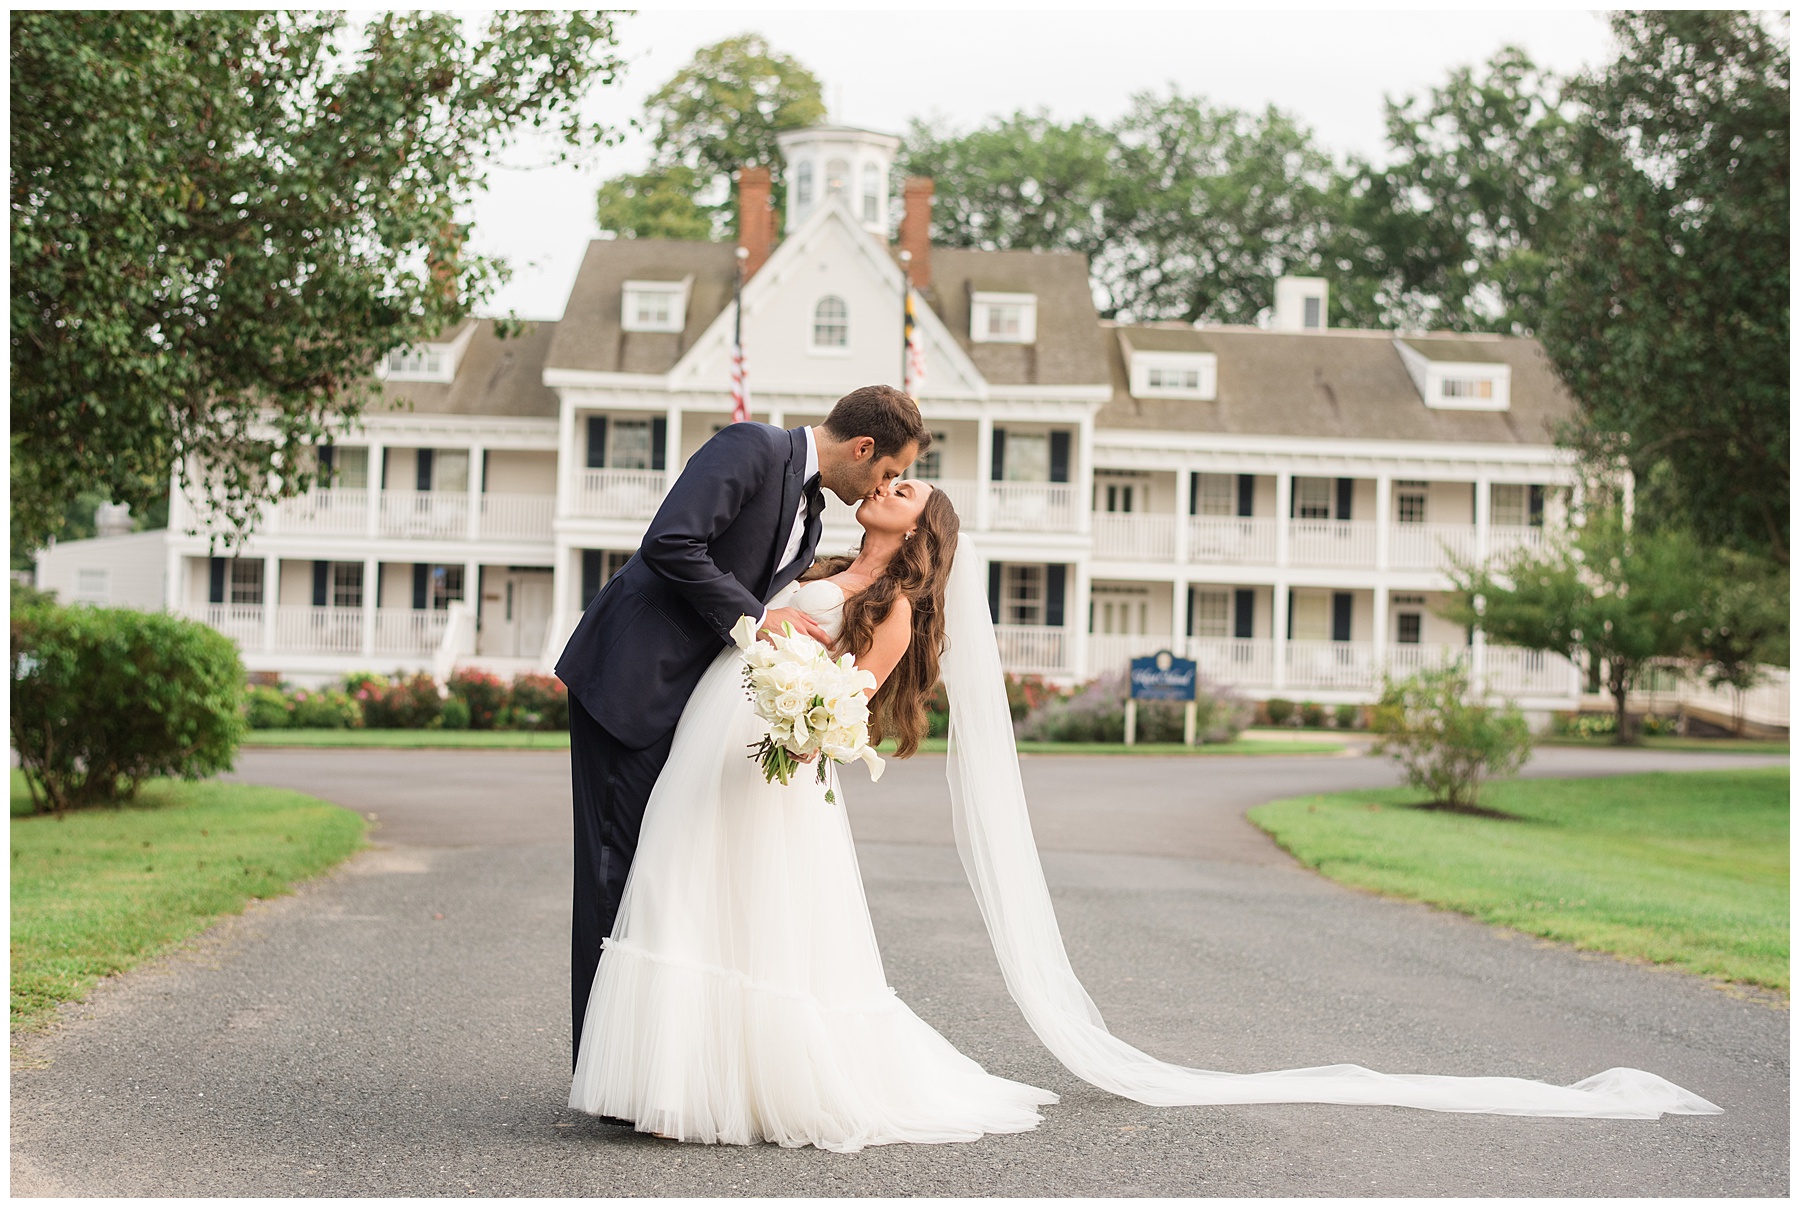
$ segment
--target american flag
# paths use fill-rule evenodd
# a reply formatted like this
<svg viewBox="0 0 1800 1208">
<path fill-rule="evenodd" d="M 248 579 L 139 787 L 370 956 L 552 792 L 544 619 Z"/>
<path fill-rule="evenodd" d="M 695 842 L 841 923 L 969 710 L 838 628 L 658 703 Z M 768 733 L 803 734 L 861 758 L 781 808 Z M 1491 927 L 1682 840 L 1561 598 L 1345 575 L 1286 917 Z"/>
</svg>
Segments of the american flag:
<svg viewBox="0 0 1800 1208">
<path fill-rule="evenodd" d="M 925 380 L 926 375 L 922 333 L 918 329 L 913 291 L 908 287 L 905 294 L 903 331 L 905 347 L 904 360 L 904 388 L 907 393 L 915 396 Z"/>
<path fill-rule="evenodd" d="M 744 353 L 741 342 L 734 338 L 730 354 L 730 369 L 731 395 L 733 404 L 732 423 L 743 422 L 750 420 L 750 404 Z"/>
</svg>

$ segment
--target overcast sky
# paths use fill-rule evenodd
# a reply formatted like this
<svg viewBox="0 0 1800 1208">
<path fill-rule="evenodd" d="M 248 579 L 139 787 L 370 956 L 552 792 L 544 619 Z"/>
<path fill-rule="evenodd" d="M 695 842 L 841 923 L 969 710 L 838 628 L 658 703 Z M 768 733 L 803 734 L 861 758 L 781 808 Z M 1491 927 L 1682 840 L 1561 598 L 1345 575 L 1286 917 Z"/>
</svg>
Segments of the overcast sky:
<svg viewBox="0 0 1800 1208">
<path fill-rule="evenodd" d="M 1566 73 L 1607 59 L 1610 36 L 1598 11 L 1218 12 L 946 12 L 914 9 L 903 12 L 645 11 L 619 19 L 619 51 L 630 64 L 620 84 L 593 95 L 590 113 L 621 125 L 701 46 L 750 30 L 763 34 L 777 51 L 793 55 L 823 80 L 831 120 L 899 134 L 913 116 L 937 116 L 965 129 L 995 114 L 1043 107 L 1060 119 L 1117 117 L 1137 90 L 1174 84 L 1184 92 L 1242 108 L 1280 107 L 1311 128 L 1322 147 L 1336 154 L 1382 155 L 1382 97 L 1414 94 L 1440 82 L 1456 66 L 1483 61 L 1504 44 L 1519 44 L 1539 64 Z M 639 135 L 599 155 L 585 168 L 543 166 L 544 157 L 526 145 L 510 150 L 473 212 L 477 247 L 512 261 L 515 276 L 482 311 L 541 319 L 558 319 L 587 241 L 598 235 L 592 198 L 601 179 L 643 168 L 649 147 Z"/>
</svg>

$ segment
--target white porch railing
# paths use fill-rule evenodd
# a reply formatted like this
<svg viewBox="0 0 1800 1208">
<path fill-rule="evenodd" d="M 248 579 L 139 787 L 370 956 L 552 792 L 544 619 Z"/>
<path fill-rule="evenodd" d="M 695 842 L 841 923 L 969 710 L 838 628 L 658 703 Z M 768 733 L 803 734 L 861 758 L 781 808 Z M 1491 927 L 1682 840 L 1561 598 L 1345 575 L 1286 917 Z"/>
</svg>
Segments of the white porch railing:
<svg viewBox="0 0 1800 1208">
<path fill-rule="evenodd" d="M 362 534 L 366 531 L 368 516 L 368 491 L 359 489 L 331 488 L 311 491 L 304 495 L 281 501 L 276 511 L 275 530 L 286 533 Z"/>
<path fill-rule="evenodd" d="M 275 641 L 278 650 L 299 653 L 334 653 L 355 654 L 361 651 L 363 609 L 351 608 L 299 606 L 285 606 L 277 608 Z"/>
<path fill-rule="evenodd" d="M 1213 682 L 1246 687 L 1265 687 L 1273 684 L 1273 656 L 1274 644 L 1270 639 L 1196 638 L 1186 640 L 1186 657 L 1196 660 L 1200 675 Z"/>
<path fill-rule="evenodd" d="M 647 470 L 588 469 L 581 472 L 575 504 L 577 514 L 592 517 L 629 519 L 648 519 L 654 515 L 666 489 L 667 471 Z"/>
<path fill-rule="evenodd" d="M 1195 516 L 1189 518 L 1189 560 L 1196 563 L 1273 564 L 1276 553 L 1276 521 L 1272 518 Z"/>
<path fill-rule="evenodd" d="M 1164 648 L 1181 655 L 1182 641 L 1172 642 L 1168 635 L 1110 634 L 1090 634 L 1087 639 L 1088 675 L 1097 675 L 1113 672 L 1123 674 L 1128 670 L 1129 660 L 1154 654 Z"/>
<path fill-rule="evenodd" d="M 1380 682 L 1380 671 L 1375 661 L 1373 644 L 1364 642 L 1310 641 L 1287 642 L 1285 685 L 1291 690 L 1368 690 Z"/>
<path fill-rule="evenodd" d="M 1537 549 L 1543 545 L 1546 531 L 1540 526 L 1526 526 L 1496 525 L 1490 527 L 1488 545 L 1490 558 L 1504 557 L 1521 548 Z"/>
<path fill-rule="evenodd" d="M 1173 514 L 1153 514 L 1095 512 L 1092 518 L 1093 552 L 1095 558 L 1101 560 L 1168 562 L 1174 560 L 1177 517 Z"/>
<path fill-rule="evenodd" d="M 469 495 L 464 492 L 411 491 L 382 491 L 380 499 L 380 531 L 383 536 L 394 536 L 439 539 L 467 538 L 469 522 Z"/>
<path fill-rule="evenodd" d="M 1069 656 L 1069 629 L 1053 627 L 1009 625 L 996 625 L 995 630 L 1004 669 L 1017 674 L 1036 674 L 1059 675 L 1072 671 Z"/>
<path fill-rule="evenodd" d="M 187 608 L 187 615 L 206 624 L 233 639 L 243 650 L 260 650 L 264 642 L 263 623 L 263 604 L 198 604 Z"/>
<path fill-rule="evenodd" d="M 1289 549 L 1290 564 L 1306 566 L 1374 567 L 1375 562 L 1376 527 L 1372 522 L 1294 519 L 1290 520 Z"/>
<path fill-rule="evenodd" d="M 1472 647 L 1438 644 L 1409 644 L 1397 643 L 1388 648 L 1386 659 L 1387 673 L 1395 679 L 1407 678 L 1422 671 L 1432 670 L 1460 661 L 1467 664 L 1472 657 Z"/>
<path fill-rule="evenodd" d="M 383 609 L 375 610 L 375 652 L 386 654 L 428 655 L 436 652 L 442 640 L 449 614 L 447 610 L 427 609 Z"/>
<path fill-rule="evenodd" d="M 520 538 L 551 541 L 555 499 L 554 495 L 500 494 L 482 494 L 480 501 L 479 533 L 482 538 Z"/>
<path fill-rule="evenodd" d="M 1475 551 L 1475 530 L 1472 525 L 1396 523 L 1390 526 L 1389 545 L 1389 565 L 1396 569 L 1434 569 L 1448 564 L 1448 554 L 1466 562 L 1473 559 Z"/>
<path fill-rule="evenodd" d="M 1556 653 L 1514 647 L 1489 645 L 1484 654 L 1486 688 L 1490 694 L 1506 697 L 1527 696 L 1564 696 L 1576 691 L 1572 664 Z"/>
<path fill-rule="evenodd" d="M 995 529 L 1029 531 L 1076 531 L 1079 519 L 1073 487 L 1069 484 L 1025 482 L 990 482 L 990 527 Z"/>
</svg>

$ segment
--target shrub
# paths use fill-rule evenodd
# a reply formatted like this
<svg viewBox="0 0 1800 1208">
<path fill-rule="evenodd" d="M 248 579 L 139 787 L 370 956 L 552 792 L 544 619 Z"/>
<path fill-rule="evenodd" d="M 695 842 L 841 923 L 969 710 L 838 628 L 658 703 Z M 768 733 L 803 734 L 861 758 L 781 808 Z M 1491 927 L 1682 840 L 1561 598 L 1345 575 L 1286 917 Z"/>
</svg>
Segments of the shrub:
<svg viewBox="0 0 1800 1208">
<path fill-rule="evenodd" d="M 1128 676 L 1114 672 L 1099 677 L 1073 696 L 1056 695 L 1030 714 L 1018 728 L 1020 738 L 1035 741 L 1060 742 L 1123 742 L 1125 705 L 1129 689 Z M 1250 707 L 1235 695 L 1203 681 L 1197 687 L 1197 739 L 1202 742 L 1227 742 L 1241 732 L 1251 716 Z M 1139 742 L 1181 742 L 1184 736 L 1184 703 L 1178 702 L 1139 701 L 1137 710 Z"/>
<path fill-rule="evenodd" d="M 569 704 L 566 686 L 553 675 L 521 671 L 514 678 L 511 689 L 511 701 L 508 711 L 508 724 L 519 729 L 550 731 L 566 731 L 569 727 Z"/>
<path fill-rule="evenodd" d="M 1049 683 L 1040 676 L 1034 675 L 1019 676 L 1006 674 L 1006 687 L 1010 712 L 1015 725 L 1024 720 L 1029 713 L 1046 705 L 1053 700 L 1069 698 L 1072 694 Z"/>
<path fill-rule="evenodd" d="M 243 714 L 245 672 L 233 641 L 208 626 L 166 613 L 38 603 L 12 615 L 12 738 L 37 809 L 63 810 L 131 798 L 144 780 L 155 775 L 197 779 L 230 769 L 246 724 Z"/>
<path fill-rule="evenodd" d="M 374 672 L 360 671 L 348 673 L 344 677 L 344 692 L 353 699 L 359 699 L 361 691 L 364 687 L 371 687 L 380 690 L 389 686 L 389 681 L 387 677 Z"/>
<path fill-rule="evenodd" d="M 1360 723 L 1362 710 L 1360 706 L 1346 703 L 1337 706 L 1335 712 L 1335 725 L 1341 729 L 1356 729 Z"/>
<path fill-rule="evenodd" d="M 291 726 L 304 729 L 353 729 L 363 727 L 363 717 L 359 703 L 343 691 L 332 689 L 297 690 L 290 698 L 292 703 Z"/>
<path fill-rule="evenodd" d="M 1388 681 L 1373 713 L 1372 728 L 1379 737 L 1374 750 L 1391 755 L 1404 768 L 1408 784 L 1430 794 L 1433 805 L 1466 810 L 1475 806 L 1481 781 L 1487 777 L 1509 775 L 1521 768 L 1531 749 L 1533 738 L 1517 705 L 1491 706 L 1472 699 L 1468 674 L 1460 664 L 1424 671 L 1402 681 Z"/>
<path fill-rule="evenodd" d="M 391 683 L 380 689 L 366 683 L 359 692 L 365 725 L 370 728 L 387 729 L 429 729 L 439 718 L 444 702 L 433 677 L 421 671 L 408 680 Z"/>
<path fill-rule="evenodd" d="M 244 709 L 248 726 L 252 729 L 282 729 L 292 726 L 293 701 L 277 688 L 264 685 L 251 685 L 245 690 Z"/>
<path fill-rule="evenodd" d="M 465 730 L 470 728 L 471 716 L 470 705 L 465 698 L 453 695 L 443 702 L 437 721 L 437 727 L 446 730 Z"/>
<path fill-rule="evenodd" d="M 453 728 L 493 729 L 500 714 L 508 705 L 508 688 L 505 682 L 493 674 L 476 669 L 461 669 L 453 672 L 447 684 L 452 697 L 463 701 L 467 711 L 467 725 Z"/>
<path fill-rule="evenodd" d="M 927 707 L 928 735 L 935 738 L 947 737 L 949 727 L 949 708 L 947 691 L 940 680 L 935 688 Z"/>
<path fill-rule="evenodd" d="M 1295 706 L 1293 702 L 1284 698 L 1271 698 L 1266 702 L 1265 707 L 1270 724 L 1277 727 L 1286 725 L 1294 714 Z"/>
<path fill-rule="evenodd" d="M 1301 704 L 1299 710 L 1302 725 L 1306 727 L 1315 728 L 1323 727 L 1325 720 L 1325 709 L 1317 703 L 1308 701 Z"/>
</svg>

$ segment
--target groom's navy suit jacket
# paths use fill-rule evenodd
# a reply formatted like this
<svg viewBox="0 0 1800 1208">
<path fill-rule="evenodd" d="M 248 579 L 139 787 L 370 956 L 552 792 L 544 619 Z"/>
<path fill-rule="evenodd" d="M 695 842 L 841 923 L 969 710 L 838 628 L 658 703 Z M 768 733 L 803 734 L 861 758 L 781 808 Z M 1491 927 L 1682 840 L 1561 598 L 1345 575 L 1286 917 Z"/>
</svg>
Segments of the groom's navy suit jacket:
<svg viewBox="0 0 1800 1208">
<path fill-rule="evenodd" d="M 810 565 L 820 536 L 823 499 L 815 483 L 808 495 L 807 518 L 799 553 L 783 567 L 775 565 L 789 539 L 803 492 L 807 445 L 804 427 L 786 431 L 754 421 L 728 424 L 694 454 L 662 502 L 636 553 L 589 602 L 554 671 L 589 714 L 627 748 L 643 749 L 674 728 L 695 685 L 742 615 L 760 617 L 766 601 Z"/>
</svg>

